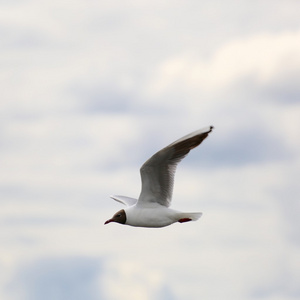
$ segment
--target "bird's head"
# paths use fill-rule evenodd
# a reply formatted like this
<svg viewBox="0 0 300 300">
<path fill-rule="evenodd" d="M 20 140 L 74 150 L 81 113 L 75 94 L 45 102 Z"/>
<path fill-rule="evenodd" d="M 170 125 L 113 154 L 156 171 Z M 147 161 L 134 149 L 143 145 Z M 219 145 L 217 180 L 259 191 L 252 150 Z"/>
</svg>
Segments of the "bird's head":
<svg viewBox="0 0 300 300">
<path fill-rule="evenodd" d="M 104 224 L 107 224 L 111 222 L 117 222 L 115 223 L 125 224 L 126 222 L 126 214 L 124 209 L 121 210 L 115 213 L 111 219 L 107 220 Z"/>
</svg>

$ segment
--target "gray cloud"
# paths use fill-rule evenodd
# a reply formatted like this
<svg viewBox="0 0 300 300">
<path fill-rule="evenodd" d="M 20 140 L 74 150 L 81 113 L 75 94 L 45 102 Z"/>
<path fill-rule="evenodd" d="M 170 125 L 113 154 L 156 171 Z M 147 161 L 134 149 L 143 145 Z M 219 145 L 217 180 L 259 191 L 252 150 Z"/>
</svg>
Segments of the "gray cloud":
<svg viewBox="0 0 300 300">
<path fill-rule="evenodd" d="M 289 151 L 281 141 L 279 136 L 275 137 L 272 133 L 265 129 L 254 125 L 253 128 L 243 129 L 238 128 L 237 130 L 229 133 L 224 137 L 218 139 L 217 135 L 203 151 L 202 155 L 199 155 L 201 161 L 210 167 L 215 166 L 220 167 L 228 165 L 234 166 L 252 164 L 257 164 L 266 162 L 283 160 L 291 157 Z"/>
<path fill-rule="evenodd" d="M 122 294 L 122 288 L 124 288 L 124 293 L 130 293 L 123 296 L 126 300 L 130 296 L 143 295 L 150 299 L 173 300 L 177 299 L 168 285 L 157 282 L 156 284 L 152 282 L 151 278 L 148 278 L 146 272 L 131 274 L 122 274 L 122 270 L 108 270 L 103 262 L 103 258 L 94 258 L 83 256 L 62 256 L 58 257 L 47 257 L 35 260 L 20 266 L 6 288 L 6 294 L 16 300 L 34 300 L 47 299 L 67 300 L 71 299 L 78 300 L 86 299 L 90 300 L 113 299 Z M 106 280 L 107 276 L 113 276 L 111 278 L 114 283 L 112 287 L 110 282 Z M 116 284 L 117 290 L 112 289 Z M 127 282 L 130 286 L 123 286 Z M 140 292 L 135 291 L 136 287 Z"/>
<path fill-rule="evenodd" d="M 269 193 L 276 199 L 280 206 L 280 213 L 284 221 L 283 230 L 287 239 L 291 243 L 300 246 L 300 224 L 299 215 L 300 205 L 299 198 L 300 192 L 299 185 L 292 179 L 298 176 L 298 171 L 296 166 L 295 169 L 290 168 L 290 172 L 286 175 L 279 185 L 273 186 Z"/>
<path fill-rule="evenodd" d="M 42 299 L 49 300 L 57 299 L 58 300 L 76 299 L 80 300 L 84 299 L 95 300 L 103 299 L 101 291 L 101 285 L 99 276 L 101 272 L 101 263 L 98 259 L 83 257 L 60 257 L 58 258 L 47 258 L 36 261 L 21 268 L 12 282 L 10 283 L 8 288 L 9 294 L 13 295 L 15 300 L 38 300 Z"/>
<path fill-rule="evenodd" d="M 122 113 L 129 112 L 132 107 L 131 105 L 133 96 L 125 93 L 127 92 L 122 92 L 118 87 L 108 86 L 113 83 L 109 82 L 107 86 L 103 86 L 103 83 L 99 83 L 99 86 L 80 87 L 80 85 L 75 86 L 69 91 L 78 99 L 79 103 L 78 106 L 86 113 L 118 113 Z"/>
</svg>

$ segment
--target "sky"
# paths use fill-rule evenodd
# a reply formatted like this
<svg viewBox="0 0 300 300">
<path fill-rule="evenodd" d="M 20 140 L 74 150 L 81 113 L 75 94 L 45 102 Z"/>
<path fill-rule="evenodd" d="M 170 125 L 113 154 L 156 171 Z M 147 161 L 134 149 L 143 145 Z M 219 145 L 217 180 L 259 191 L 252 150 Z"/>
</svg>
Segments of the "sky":
<svg viewBox="0 0 300 300">
<path fill-rule="evenodd" d="M 0 74 L 1 86 L 0 115 L 0 298 L 10 300 L 70 299 L 105 300 L 165 300 L 198 299 L 291 300 L 300 298 L 300 210 L 299 197 L 300 143 L 299 139 L 300 119 L 300 2 L 292 0 L 234 1 L 200 0 L 172 1 L 166 0 L 116 1 L 76 0 L 70 1 L 2 0 L 0 4 Z M 176 174 L 172 208 L 185 211 L 203 211 L 200 221 L 172 225 L 161 229 L 137 228 L 116 224 L 102 225 L 122 206 L 108 197 L 113 193 L 138 198 L 140 191 L 139 168 L 152 154 L 179 138 L 193 131 L 211 125 L 215 127 L 207 139 L 180 163 Z"/>
</svg>

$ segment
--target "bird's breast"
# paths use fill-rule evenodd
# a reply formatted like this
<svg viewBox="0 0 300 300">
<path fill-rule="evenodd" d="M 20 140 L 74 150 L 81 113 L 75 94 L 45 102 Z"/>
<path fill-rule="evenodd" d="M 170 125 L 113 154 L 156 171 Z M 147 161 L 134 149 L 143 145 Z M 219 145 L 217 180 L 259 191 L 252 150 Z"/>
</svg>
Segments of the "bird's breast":
<svg viewBox="0 0 300 300">
<path fill-rule="evenodd" d="M 168 208 L 163 206 L 156 208 L 141 208 L 134 206 L 126 209 L 126 215 L 127 217 L 126 224 L 131 226 L 142 227 L 162 227 L 167 226 L 177 221 L 177 212 Z"/>
</svg>

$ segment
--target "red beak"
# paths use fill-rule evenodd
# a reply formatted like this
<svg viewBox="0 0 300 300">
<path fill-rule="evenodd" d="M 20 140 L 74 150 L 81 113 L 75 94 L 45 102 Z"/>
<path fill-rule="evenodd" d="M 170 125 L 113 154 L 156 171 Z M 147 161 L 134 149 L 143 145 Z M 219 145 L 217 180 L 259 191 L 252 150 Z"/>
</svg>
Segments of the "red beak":
<svg viewBox="0 0 300 300">
<path fill-rule="evenodd" d="M 104 224 L 105 225 L 109 223 L 115 221 L 112 219 L 107 220 Z"/>
</svg>

